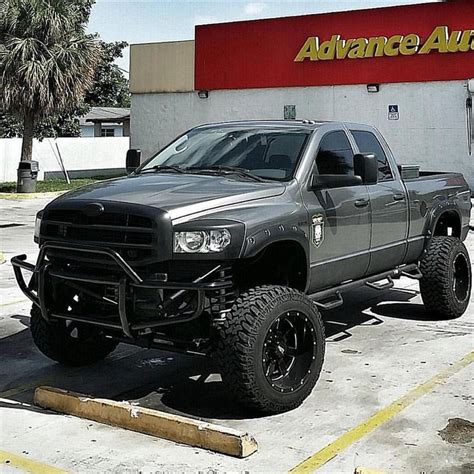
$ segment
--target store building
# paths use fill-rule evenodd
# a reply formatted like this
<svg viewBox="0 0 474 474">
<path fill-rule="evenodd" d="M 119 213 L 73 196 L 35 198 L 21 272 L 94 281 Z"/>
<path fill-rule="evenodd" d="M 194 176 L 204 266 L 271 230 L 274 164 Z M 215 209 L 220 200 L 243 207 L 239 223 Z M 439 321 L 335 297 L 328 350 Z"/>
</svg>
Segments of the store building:
<svg viewBox="0 0 474 474">
<path fill-rule="evenodd" d="M 400 163 L 420 164 L 422 169 L 459 171 L 464 173 L 474 190 L 474 131 L 472 117 L 472 98 L 474 91 L 474 59 L 474 2 L 469 0 L 454 1 L 282 18 L 196 26 L 195 41 L 131 45 L 130 85 L 132 94 L 131 123 L 131 146 L 142 149 L 145 159 L 179 134 L 196 125 L 209 122 L 248 119 L 293 119 L 344 120 L 374 125 L 384 134 Z"/>
</svg>

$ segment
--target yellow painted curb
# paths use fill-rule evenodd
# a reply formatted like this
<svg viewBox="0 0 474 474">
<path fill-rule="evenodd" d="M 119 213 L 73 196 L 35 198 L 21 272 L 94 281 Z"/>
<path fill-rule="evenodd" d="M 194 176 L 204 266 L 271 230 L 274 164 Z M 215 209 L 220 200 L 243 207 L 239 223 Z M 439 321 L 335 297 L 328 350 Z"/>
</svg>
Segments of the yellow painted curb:
<svg viewBox="0 0 474 474">
<path fill-rule="evenodd" d="M 0 199 L 13 200 L 31 199 L 48 198 L 52 198 L 60 195 L 68 191 L 58 191 L 54 192 L 32 193 L 10 193 L 0 192 Z"/>
<path fill-rule="evenodd" d="M 48 465 L 39 461 L 34 460 L 27 457 L 12 453 L 0 450 L 0 471 L 2 463 L 5 466 L 10 466 L 16 469 L 26 472 L 37 474 L 60 474 L 67 473 L 68 471 Z"/>
<path fill-rule="evenodd" d="M 127 402 L 119 402 L 107 399 L 93 398 L 80 394 L 52 387 L 38 387 L 35 392 L 34 401 L 36 405 L 101 423 L 142 433 L 176 442 L 209 450 L 241 458 L 245 458 L 257 451 L 258 447 L 256 440 L 249 434 L 230 428 L 182 416 L 133 405 Z"/>
<path fill-rule="evenodd" d="M 5 263 L 5 260 L 6 262 L 5 256 L 3 252 L 0 252 L 0 264 Z"/>
</svg>

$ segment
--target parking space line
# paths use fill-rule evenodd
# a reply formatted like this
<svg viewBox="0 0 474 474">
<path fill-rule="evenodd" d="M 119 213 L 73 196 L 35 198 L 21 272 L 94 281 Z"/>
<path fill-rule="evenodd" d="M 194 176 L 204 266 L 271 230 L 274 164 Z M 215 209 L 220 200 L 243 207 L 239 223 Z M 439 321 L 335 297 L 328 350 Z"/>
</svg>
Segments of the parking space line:
<svg viewBox="0 0 474 474">
<path fill-rule="evenodd" d="M 334 441 L 299 464 L 290 470 L 290 472 L 299 473 L 313 472 L 334 458 L 340 453 L 358 441 L 381 425 L 389 421 L 404 409 L 460 371 L 474 362 L 474 351 L 469 353 L 446 369 L 416 387 L 403 396 L 377 412 L 354 428 L 348 431 Z"/>
<path fill-rule="evenodd" d="M 0 450 L 0 463 L 6 465 L 11 466 L 22 471 L 37 474 L 54 474 L 67 473 L 68 471 L 48 465 L 39 461 L 34 460 L 27 457 L 4 451 Z"/>
</svg>

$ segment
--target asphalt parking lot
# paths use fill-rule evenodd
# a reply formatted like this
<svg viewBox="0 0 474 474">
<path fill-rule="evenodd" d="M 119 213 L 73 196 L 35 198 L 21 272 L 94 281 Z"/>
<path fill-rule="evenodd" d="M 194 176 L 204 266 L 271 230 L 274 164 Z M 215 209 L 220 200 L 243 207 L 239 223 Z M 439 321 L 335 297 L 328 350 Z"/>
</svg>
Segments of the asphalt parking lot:
<svg viewBox="0 0 474 474">
<path fill-rule="evenodd" d="M 285 472 L 299 466 L 299 470 L 352 473 L 359 466 L 387 472 L 430 472 L 463 473 L 474 472 L 474 366 L 473 361 L 474 305 L 458 320 L 433 321 L 423 308 L 416 281 L 403 278 L 390 291 L 380 292 L 367 288 L 346 293 L 344 307 L 325 313 L 327 348 L 325 364 L 319 381 L 311 396 L 300 408 L 282 415 L 251 418 L 227 401 L 226 392 L 215 369 L 208 360 L 121 345 L 104 361 L 91 367 L 67 369 L 47 359 L 34 347 L 28 330 L 30 305 L 17 287 L 9 260 L 14 255 L 25 252 L 32 261 L 38 252 L 33 241 L 34 214 L 48 202 L 44 199 L 0 200 L 1 249 L 7 260 L 0 269 L 0 472 L 52 472 L 53 468 L 76 472 L 182 472 L 186 471 L 217 472 Z M 40 385 L 49 385 L 116 400 L 126 400 L 148 407 L 210 421 L 251 433 L 259 443 L 259 451 L 246 459 L 238 459 L 69 416 L 58 414 L 33 406 L 33 390 Z M 474 234 L 472 230 L 466 243 L 474 261 Z"/>
</svg>

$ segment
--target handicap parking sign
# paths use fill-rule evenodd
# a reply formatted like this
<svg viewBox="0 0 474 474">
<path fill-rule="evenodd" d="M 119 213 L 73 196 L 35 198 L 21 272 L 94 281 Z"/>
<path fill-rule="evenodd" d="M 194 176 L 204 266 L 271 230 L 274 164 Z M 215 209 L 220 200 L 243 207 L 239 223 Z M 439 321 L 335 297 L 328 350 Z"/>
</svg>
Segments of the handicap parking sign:
<svg viewBox="0 0 474 474">
<path fill-rule="evenodd" d="M 397 105 L 389 105 L 388 108 L 388 119 L 391 120 L 399 120 L 399 106 Z"/>
</svg>

